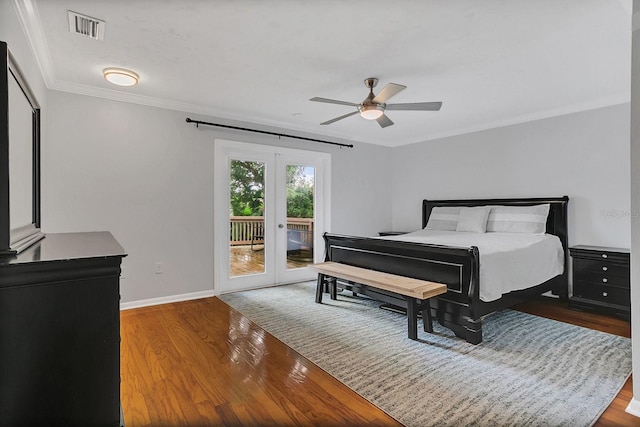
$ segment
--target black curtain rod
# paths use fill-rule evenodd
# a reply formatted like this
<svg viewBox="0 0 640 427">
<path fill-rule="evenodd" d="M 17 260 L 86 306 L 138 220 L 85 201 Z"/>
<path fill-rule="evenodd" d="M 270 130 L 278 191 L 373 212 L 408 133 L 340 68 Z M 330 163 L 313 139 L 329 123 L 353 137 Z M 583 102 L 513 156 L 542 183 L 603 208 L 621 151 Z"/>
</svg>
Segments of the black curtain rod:
<svg viewBox="0 0 640 427">
<path fill-rule="evenodd" d="M 194 123 L 197 127 L 202 124 L 202 125 L 215 126 L 230 129 L 246 131 L 271 135 L 290 138 L 322 143 L 325 144 L 335 145 L 341 147 L 353 148 L 354 146 L 351 144 L 345 144 L 304 137 L 284 134 L 273 132 L 259 130 L 246 128 L 227 125 L 213 123 L 186 118 L 186 123 Z"/>
</svg>

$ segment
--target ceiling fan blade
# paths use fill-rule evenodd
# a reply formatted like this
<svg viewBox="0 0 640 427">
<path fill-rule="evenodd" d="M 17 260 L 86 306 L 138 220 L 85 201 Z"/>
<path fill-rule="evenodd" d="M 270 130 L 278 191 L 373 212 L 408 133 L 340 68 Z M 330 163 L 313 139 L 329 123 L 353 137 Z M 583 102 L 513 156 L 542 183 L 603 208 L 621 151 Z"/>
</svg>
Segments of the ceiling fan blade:
<svg viewBox="0 0 640 427">
<path fill-rule="evenodd" d="M 389 119 L 384 113 L 383 115 L 376 119 L 376 120 L 381 127 L 384 128 L 388 126 L 390 126 L 394 124 L 394 122 Z"/>
<path fill-rule="evenodd" d="M 373 98 L 373 102 L 380 103 L 385 103 L 389 99 L 398 93 L 406 88 L 406 86 L 401 85 L 393 83 L 389 83 Z"/>
<path fill-rule="evenodd" d="M 322 123 L 320 124 L 323 125 L 328 125 L 348 117 L 359 113 L 360 112 L 356 110 L 356 111 L 340 116 Z"/>
<path fill-rule="evenodd" d="M 409 110 L 432 111 L 439 111 L 442 105 L 442 102 L 421 102 L 419 103 L 409 103 L 391 104 L 387 104 L 385 108 L 388 110 Z"/>
<path fill-rule="evenodd" d="M 333 104 L 336 104 L 350 106 L 356 106 L 356 108 L 359 104 L 343 101 L 319 97 L 315 97 L 310 99 L 310 101 L 321 102 Z"/>
</svg>

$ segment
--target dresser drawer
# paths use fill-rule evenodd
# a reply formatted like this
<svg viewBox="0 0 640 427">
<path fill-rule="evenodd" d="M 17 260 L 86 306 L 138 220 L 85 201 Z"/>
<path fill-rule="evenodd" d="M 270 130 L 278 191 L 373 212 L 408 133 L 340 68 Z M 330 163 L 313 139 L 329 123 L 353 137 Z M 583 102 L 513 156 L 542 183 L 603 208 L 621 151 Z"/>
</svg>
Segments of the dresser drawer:
<svg viewBox="0 0 640 427">
<path fill-rule="evenodd" d="M 594 301 L 623 306 L 630 307 L 630 290 L 624 288 L 578 281 L 579 282 L 574 282 L 573 291 L 573 297 L 582 298 Z"/>
</svg>

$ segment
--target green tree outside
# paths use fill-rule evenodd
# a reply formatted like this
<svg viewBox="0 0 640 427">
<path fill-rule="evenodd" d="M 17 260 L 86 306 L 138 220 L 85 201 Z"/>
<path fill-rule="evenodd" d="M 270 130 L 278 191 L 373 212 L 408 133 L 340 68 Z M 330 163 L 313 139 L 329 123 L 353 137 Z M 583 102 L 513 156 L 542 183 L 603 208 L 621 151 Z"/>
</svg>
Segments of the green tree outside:
<svg viewBox="0 0 640 427">
<path fill-rule="evenodd" d="M 249 161 L 232 160 L 230 166 L 230 215 L 235 216 L 264 216 L 264 177 L 265 167 L 264 163 Z M 293 165 L 287 165 L 286 173 L 287 195 L 287 217 L 296 218 L 313 218 L 314 210 L 313 202 L 314 192 L 314 178 L 305 172 L 305 166 Z"/>
<path fill-rule="evenodd" d="M 230 212 L 232 216 L 264 216 L 264 163 L 248 161 L 231 160 L 230 169 Z"/>
<path fill-rule="evenodd" d="M 314 207 L 313 203 L 314 193 L 314 181 L 313 177 L 306 174 L 304 166 L 294 165 L 287 165 L 287 217 L 292 218 L 314 218 Z"/>
</svg>

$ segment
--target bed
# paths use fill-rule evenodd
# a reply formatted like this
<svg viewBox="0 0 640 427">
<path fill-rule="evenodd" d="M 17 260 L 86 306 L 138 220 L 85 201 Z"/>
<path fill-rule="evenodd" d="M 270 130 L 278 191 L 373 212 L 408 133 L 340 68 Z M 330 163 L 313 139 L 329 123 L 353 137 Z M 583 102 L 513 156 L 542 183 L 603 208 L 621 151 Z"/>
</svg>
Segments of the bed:
<svg viewBox="0 0 640 427">
<path fill-rule="evenodd" d="M 446 284 L 448 293 L 430 300 L 432 316 L 442 325 L 449 328 L 458 336 L 474 344 L 482 342 L 482 319 L 487 315 L 548 291 L 562 298 L 566 298 L 568 285 L 567 275 L 568 257 L 567 214 L 568 196 L 543 198 L 444 200 L 424 200 L 422 204 L 422 231 L 405 235 L 381 238 L 350 236 L 325 233 L 325 260 Z M 400 295 L 351 282 L 341 284 L 347 289 L 396 307 L 406 308 L 405 298 Z M 477 244 L 472 244 L 474 232 L 476 237 L 489 237 L 490 242 L 502 234 L 512 234 L 526 246 L 536 246 L 537 256 L 527 251 L 510 255 L 501 242 L 488 243 L 480 239 Z M 504 212 L 526 213 L 548 205 L 546 220 L 538 220 L 538 229 L 528 229 L 530 225 L 508 221 L 514 217 Z M 476 229 L 478 214 L 485 215 L 486 235 Z M 517 274 L 524 270 L 535 273 L 544 269 L 546 275 Z M 558 266 L 546 268 L 550 258 L 557 259 Z M 455 236 L 454 243 L 444 243 L 447 234 Z M 438 236 L 434 243 L 424 243 L 424 237 L 432 238 Z M 489 289 L 493 282 L 499 282 L 499 286 Z M 501 266 L 514 267 L 501 272 Z M 488 274 L 488 270 L 503 277 Z M 494 246 L 494 252 L 486 250 Z M 458 211 L 458 218 L 452 212 Z M 482 256 L 479 246 L 484 249 Z"/>
</svg>

